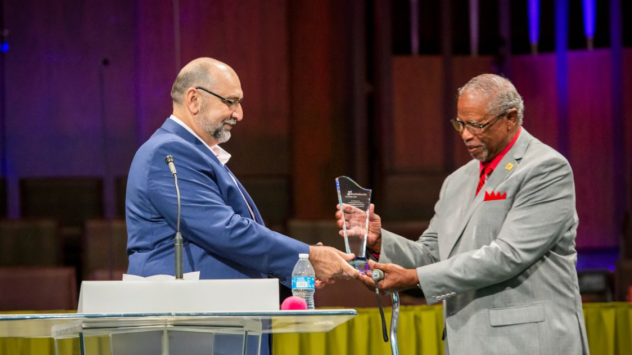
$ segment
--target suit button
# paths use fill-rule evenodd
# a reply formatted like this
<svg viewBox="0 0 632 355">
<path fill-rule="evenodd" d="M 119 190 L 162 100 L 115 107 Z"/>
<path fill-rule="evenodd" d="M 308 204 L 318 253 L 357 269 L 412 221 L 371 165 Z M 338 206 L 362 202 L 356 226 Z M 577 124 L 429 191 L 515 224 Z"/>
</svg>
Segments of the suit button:
<svg viewBox="0 0 632 355">
<path fill-rule="evenodd" d="M 286 278 L 284 277 L 279 281 L 284 282 L 286 281 Z"/>
</svg>

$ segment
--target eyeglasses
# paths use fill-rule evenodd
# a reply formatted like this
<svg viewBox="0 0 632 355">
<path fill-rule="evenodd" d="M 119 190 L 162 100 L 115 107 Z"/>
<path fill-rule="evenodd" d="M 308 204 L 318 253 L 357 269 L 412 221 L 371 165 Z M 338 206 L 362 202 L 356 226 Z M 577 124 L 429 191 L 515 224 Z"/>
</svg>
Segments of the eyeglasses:
<svg viewBox="0 0 632 355">
<path fill-rule="evenodd" d="M 482 133 L 485 129 L 499 118 L 503 117 L 509 112 L 507 111 L 503 113 L 488 121 L 487 123 L 481 124 L 473 122 L 465 122 L 458 118 L 459 117 L 454 118 L 450 121 L 454 129 L 461 134 L 466 127 L 470 133 L 474 134 L 478 134 Z"/>
<path fill-rule="evenodd" d="M 196 87 L 196 89 L 201 90 L 218 98 L 230 108 L 233 109 L 237 108 L 237 106 L 242 104 L 243 100 L 243 98 L 239 99 L 240 100 L 234 99 L 228 99 L 202 87 Z"/>
</svg>

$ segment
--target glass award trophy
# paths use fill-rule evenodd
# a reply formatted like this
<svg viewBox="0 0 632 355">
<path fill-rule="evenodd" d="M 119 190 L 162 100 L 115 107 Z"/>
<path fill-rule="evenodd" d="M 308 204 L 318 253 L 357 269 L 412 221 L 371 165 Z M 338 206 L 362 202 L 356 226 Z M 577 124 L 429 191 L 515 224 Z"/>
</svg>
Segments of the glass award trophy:
<svg viewBox="0 0 632 355">
<path fill-rule="evenodd" d="M 335 179 L 340 209 L 343 215 L 345 222 L 343 228 L 346 254 L 355 253 L 355 259 L 349 262 L 354 268 L 364 274 L 368 274 L 369 267 L 366 256 L 366 248 L 368 231 L 370 202 L 372 190 L 363 188 L 350 178 L 345 176 L 341 176 Z"/>
</svg>

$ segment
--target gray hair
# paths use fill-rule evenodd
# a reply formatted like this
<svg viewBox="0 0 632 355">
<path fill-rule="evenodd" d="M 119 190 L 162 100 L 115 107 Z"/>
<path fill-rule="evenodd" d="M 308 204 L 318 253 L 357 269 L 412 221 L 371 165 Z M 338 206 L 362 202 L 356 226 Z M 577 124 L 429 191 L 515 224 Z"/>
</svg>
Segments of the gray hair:
<svg viewBox="0 0 632 355">
<path fill-rule="evenodd" d="M 524 113 L 524 103 L 522 98 L 517 91 L 514 85 L 507 79 L 501 76 L 493 74 L 482 74 L 473 78 L 462 87 L 458 89 L 457 101 L 463 93 L 472 91 L 481 94 L 490 99 L 487 109 L 487 112 L 492 115 L 499 115 L 511 109 L 517 109 L 518 113 L 518 124 L 522 125 Z"/>
</svg>

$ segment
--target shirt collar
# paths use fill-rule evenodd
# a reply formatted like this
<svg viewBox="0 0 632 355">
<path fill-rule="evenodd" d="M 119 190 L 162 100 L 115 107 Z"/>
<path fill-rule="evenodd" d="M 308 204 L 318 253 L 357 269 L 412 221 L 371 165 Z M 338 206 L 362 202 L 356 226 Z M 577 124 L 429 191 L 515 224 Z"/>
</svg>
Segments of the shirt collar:
<svg viewBox="0 0 632 355">
<path fill-rule="evenodd" d="M 497 166 L 504 157 L 506 154 L 512 147 L 521 133 L 521 128 L 520 126 L 518 131 L 515 135 L 510 143 L 504 148 L 502 152 L 491 161 L 487 163 L 483 163 L 483 162 L 480 163 L 479 172 L 480 174 L 487 167 L 491 168 L 493 172 L 496 168 Z"/>
<path fill-rule="evenodd" d="M 230 159 L 232 155 L 218 145 L 215 145 L 211 147 L 204 142 L 191 128 L 182 121 L 172 114 L 169 118 L 175 122 L 180 125 L 188 131 L 208 148 L 218 159 L 222 165 L 226 165 Z"/>
</svg>

